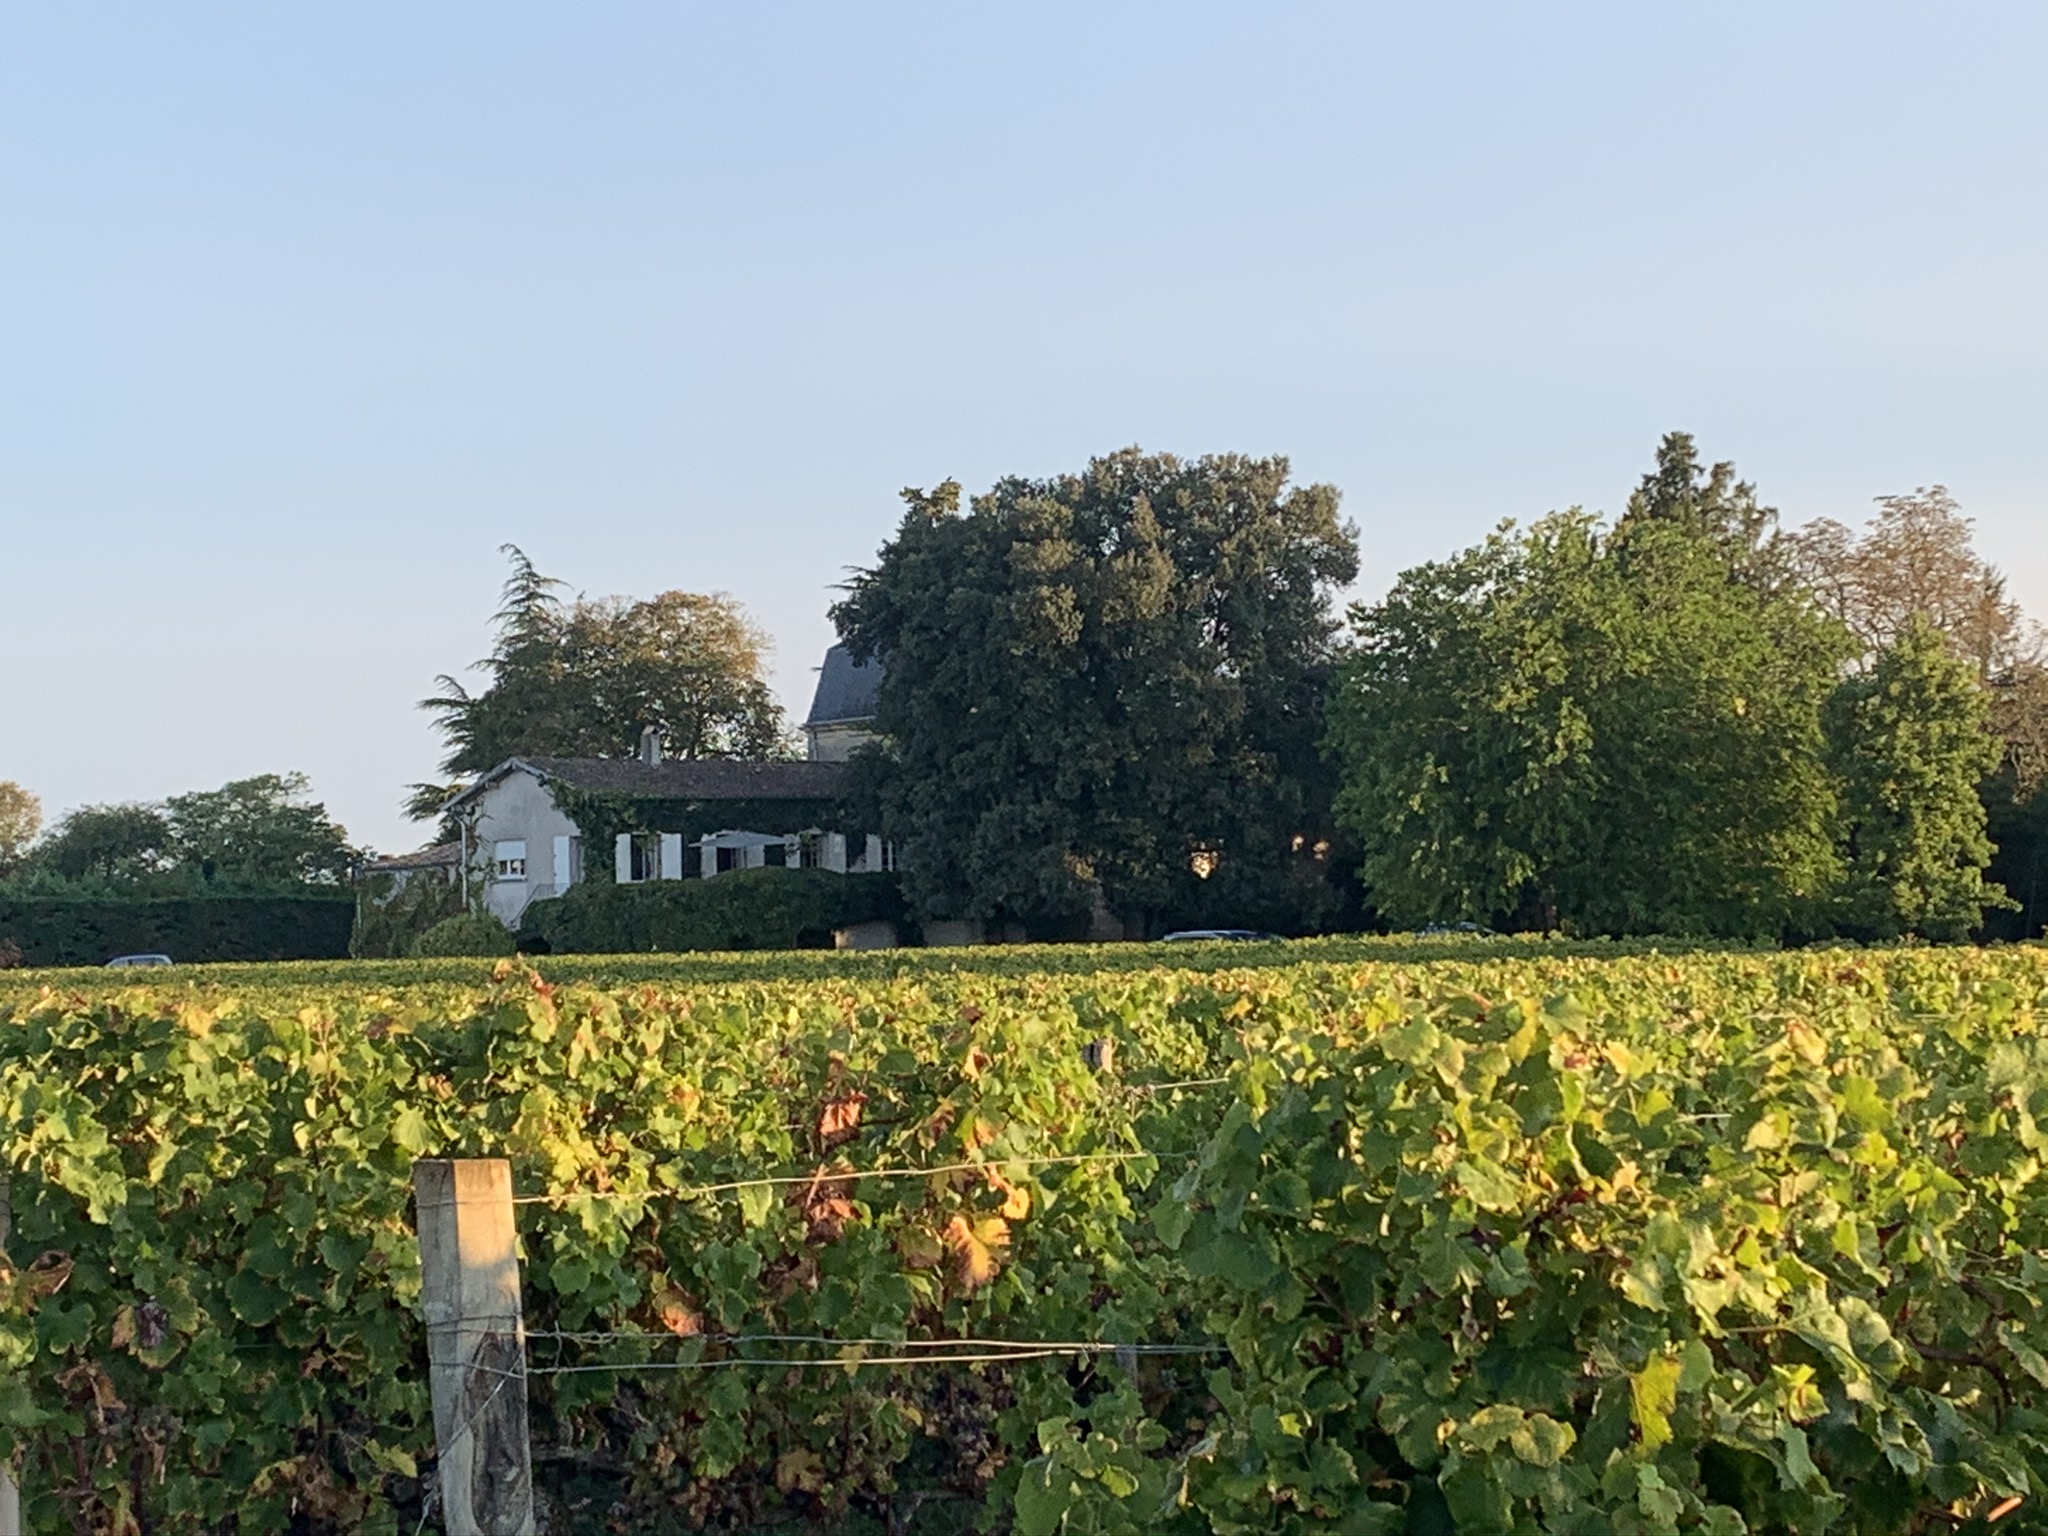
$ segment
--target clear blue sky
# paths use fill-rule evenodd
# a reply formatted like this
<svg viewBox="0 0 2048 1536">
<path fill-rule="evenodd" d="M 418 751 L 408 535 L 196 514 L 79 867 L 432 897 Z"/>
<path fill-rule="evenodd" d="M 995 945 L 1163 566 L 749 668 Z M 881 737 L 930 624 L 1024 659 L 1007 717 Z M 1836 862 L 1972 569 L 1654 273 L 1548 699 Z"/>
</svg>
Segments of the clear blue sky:
<svg viewBox="0 0 2048 1536">
<path fill-rule="evenodd" d="M 828 631 L 829 588 L 890 533 L 900 485 L 1058 471 L 1115 446 L 1288 453 L 1299 477 L 1338 483 L 1366 545 L 1361 594 L 1513 517 L 1575 503 L 1614 510 L 1668 427 L 1733 460 L 1789 518 L 1863 518 L 1874 495 L 1947 482 L 2033 612 L 2048 617 L 2048 15 L 2042 4 L 1540 4 L 529 5 L 10 7 L 0 19 L 0 768 L 41 794 L 52 816 L 82 802 L 157 796 L 296 767 L 356 836 L 390 850 L 418 841 L 395 803 L 439 754 L 415 700 L 486 649 L 505 540 L 588 593 L 727 589 L 777 637 L 776 683 L 799 716 Z"/>
</svg>

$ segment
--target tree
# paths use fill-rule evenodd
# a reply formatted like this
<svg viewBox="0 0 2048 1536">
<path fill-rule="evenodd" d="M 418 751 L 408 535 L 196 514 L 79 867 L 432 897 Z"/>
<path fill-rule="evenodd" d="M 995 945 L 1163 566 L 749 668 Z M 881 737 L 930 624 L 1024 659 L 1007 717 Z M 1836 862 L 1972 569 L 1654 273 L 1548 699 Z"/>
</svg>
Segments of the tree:
<svg viewBox="0 0 2048 1536">
<path fill-rule="evenodd" d="M 66 815 L 20 864 L 22 877 L 37 883 L 82 883 L 128 891 L 191 890 L 216 881 L 241 889 L 338 882 L 359 855 L 322 805 L 305 800 L 307 781 L 301 773 L 261 775 L 228 783 L 219 789 L 174 796 L 164 802 L 85 806 Z"/>
<path fill-rule="evenodd" d="M 34 840 L 42 825 L 41 802 L 35 795 L 13 781 L 0 781 L 0 875 L 18 863 Z"/>
<path fill-rule="evenodd" d="M 1332 592 L 1357 572 L 1355 532 L 1339 521 L 1334 487 L 1290 487 L 1287 460 L 1223 455 L 1188 461 L 1129 449 L 1094 460 L 1079 474 L 1001 480 L 962 513 L 958 483 L 905 492 L 906 515 L 873 567 L 856 575 L 832 616 L 856 658 L 885 657 L 876 722 L 888 745 L 856 768 L 869 808 L 904 855 L 906 893 L 918 915 L 1012 921 L 1056 931 L 1110 911 L 1143 924 L 1202 914 L 1299 928 L 1327 916 L 1330 777 L 1316 750 L 1333 639 Z"/>
<path fill-rule="evenodd" d="M 1644 520 L 1611 534 L 1577 511 L 1548 517 L 1525 532 L 1506 525 L 1478 549 L 1405 573 L 1384 601 L 1352 610 L 1356 644 L 1333 703 L 1331 745 L 1345 773 L 1337 811 L 1365 849 L 1362 874 L 1374 906 L 1403 925 L 1462 920 L 1595 932 L 1775 935 L 1808 922 L 1833 886 L 1832 793 L 1821 757 L 1820 710 L 1845 649 L 1837 631 L 1795 598 L 1731 580 L 1731 552 L 1710 530 L 1678 520 Z"/>
<path fill-rule="evenodd" d="M 1877 497 L 1878 512 L 1860 536 L 1833 519 L 1818 519 L 1788 537 L 1787 546 L 1794 572 L 1815 592 L 1820 602 L 1854 633 L 1869 657 L 1897 644 L 1918 619 L 1924 619 L 1973 665 L 1985 683 L 2038 657 L 2039 641 L 2008 594 L 2002 573 L 1973 550 L 1971 524 L 1945 487 L 1937 485 L 1908 494 Z"/>
<path fill-rule="evenodd" d="M 1877 938 L 1913 933 L 1939 939 L 1962 939 L 1978 926 L 1986 908 L 2015 905 L 1983 875 L 1993 853 L 1978 785 L 1998 764 L 2001 746 L 1988 729 L 1986 696 L 1971 660 L 1958 655 L 1924 614 L 1914 613 L 1867 671 L 1845 682 L 1830 703 L 1829 726 L 1843 797 L 1849 869 L 1846 899 L 1848 925 Z"/>
<path fill-rule="evenodd" d="M 1688 432 L 1668 432 L 1658 447 L 1655 467 L 1639 483 L 1617 525 L 1616 536 L 1624 544 L 1638 525 L 1673 525 L 1710 545 L 1740 580 L 1768 591 L 1783 585 L 1788 575 L 1787 552 L 1778 530 L 1779 512 L 1757 500 L 1754 484 L 1737 479 L 1732 462 L 1723 461 L 1702 469 L 1694 440 Z"/>
<path fill-rule="evenodd" d="M 173 796 L 164 803 L 163 816 L 169 833 L 165 850 L 173 866 L 196 872 L 204 879 L 224 878 L 256 884 L 335 883 L 343 878 L 359 854 L 348 845 L 346 830 L 330 819 L 323 805 L 305 800 L 309 782 L 302 773 L 261 775 L 228 783 L 219 789 Z"/>
<path fill-rule="evenodd" d="M 169 866 L 170 828 L 161 808 L 146 804 L 87 805 L 65 815 L 34 849 L 28 863 L 30 872 L 45 871 L 70 880 L 92 879 L 130 884 L 163 873 Z"/>
<path fill-rule="evenodd" d="M 770 641 L 729 595 L 667 592 L 642 602 L 622 598 L 561 600 L 559 581 L 541 575 L 516 547 L 505 546 L 513 567 L 496 620 L 499 631 L 491 655 L 477 664 L 489 682 L 475 694 L 444 674 L 439 694 L 422 702 L 449 746 L 442 765 L 449 774 L 475 774 L 520 754 L 597 757 L 631 757 L 647 725 L 661 729 L 670 756 L 760 758 L 786 752 L 783 715 L 763 676 Z M 417 785 L 407 810 L 422 820 L 438 814 L 442 802 Z"/>
<path fill-rule="evenodd" d="M 2021 900 L 2018 920 L 1993 914 L 1986 925 L 2001 937 L 2028 937 L 2040 931 L 2048 904 L 2042 876 L 2048 850 L 2048 658 L 2039 629 L 2025 619 L 1998 568 L 1975 552 L 1971 524 L 1945 486 L 1877 498 L 1878 512 L 1859 533 L 1834 520 L 1819 519 L 1787 538 L 1796 571 L 1858 636 L 1866 666 L 1922 621 L 1939 631 L 1989 692 L 1989 725 L 2003 747 L 2001 760 L 1979 788 L 1996 848 L 1994 872 Z"/>
</svg>

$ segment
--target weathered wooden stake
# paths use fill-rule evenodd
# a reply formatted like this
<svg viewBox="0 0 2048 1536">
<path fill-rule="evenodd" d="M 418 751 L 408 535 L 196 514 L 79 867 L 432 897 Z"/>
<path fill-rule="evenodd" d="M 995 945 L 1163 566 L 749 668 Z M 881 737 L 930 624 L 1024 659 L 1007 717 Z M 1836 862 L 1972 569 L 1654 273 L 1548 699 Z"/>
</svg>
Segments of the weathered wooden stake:
<svg viewBox="0 0 2048 1536">
<path fill-rule="evenodd" d="M 24 1536 L 18 1487 L 8 1466 L 0 1463 L 0 1536 Z M 0 1175 L 0 1256 L 4 1256 L 4 1248 L 11 1235 L 11 1193 L 9 1181 Z"/>
<path fill-rule="evenodd" d="M 535 1529 L 528 1433 L 524 1337 L 509 1162 L 498 1159 L 416 1161 L 414 1183 L 443 1522 L 447 1536 L 533 1536 Z"/>
</svg>

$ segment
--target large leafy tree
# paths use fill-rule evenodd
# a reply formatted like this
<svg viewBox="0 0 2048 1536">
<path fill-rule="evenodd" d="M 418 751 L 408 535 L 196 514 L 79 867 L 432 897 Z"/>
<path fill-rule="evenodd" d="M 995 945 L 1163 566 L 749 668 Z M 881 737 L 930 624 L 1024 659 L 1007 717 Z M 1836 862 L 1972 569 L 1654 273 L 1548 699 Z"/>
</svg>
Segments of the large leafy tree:
<svg viewBox="0 0 2048 1536">
<path fill-rule="evenodd" d="M 1214 921 L 1311 926 L 1327 908 L 1328 776 L 1316 750 L 1333 637 L 1332 593 L 1356 574 L 1356 543 L 1331 486 L 1290 486 L 1287 460 L 1224 455 L 1188 460 L 1131 449 L 1096 459 L 1078 474 L 1001 480 L 962 512 L 958 484 L 905 492 L 906 514 L 873 568 L 857 573 L 832 616 L 856 656 L 885 658 L 877 721 L 887 746 L 861 764 L 861 784 L 884 830 L 903 851 L 907 893 L 918 912 L 1058 927 L 1106 910 L 1136 922 Z"/>
<path fill-rule="evenodd" d="M 1848 853 L 1845 920 L 1850 929 L 1881 938 L 1915 932 L 1931 938 L 1963 938 L 1978 926 L 1987 907 L 2009 905 L 2004 892 L 1983 877 L 1993 853 L 1978 785 L 2000 761 L 2000 744 L 1987 728 L 1987 698 L 1973 667 L 1924 616 L 1913 616 L 1867 670 L 1844 683 L 1829 704 L 1829 731 L 1839 775 Z"/>
<path fill-rule="evenodd" d="M 1785 539 L 1794 567 L 1823 604 L 1857 634 L 1866 667 L 1922 623 L 1941 634 L 1951 651 L 1965 660 L 1988 695 L 1987 725 L 2002 746 L 2002 756 L 1978 789 L 1996 847 L 1993 874 L 2021 899 L 2011 916 L 1992 915 L 1988 927 L 2004 938 L 2037 935 L 2048 915 L 2048 681 L 2048 646 L 2011 597 L 2003 573 L 1974 549 L 1972 523 L 1945 486 L 1877 498 L 1877 512 L 1859 531 L 1827 518 L 1814 521 Z"/>
<path fill-rule="evenodd" d="M 219 789 L 173 796 L 164 802 L 163 815 L 167 828 L 166 854 L 172 866 L 197 872 L 204 880 L 221 876 L 259 884 L 332 883 L 341 880 L 358 854 L 348 843 L 346 830 L 330 818 L 323 804 L 307 799 L 308 781 L 303 773 L 265 774 L 227 783 Z"/>
<path fill-rule="evenodd" d="M 668 755 L 685 758 L 778 756 L 787 751 L 782 713 L 763 675 L 770 642 L 732 597 L 669 591 L 647 600 L 562 598 L 560 582 L 540 574 L 517 548 L 506 546 L 513 568 L 497 618 L 498 634 L 491 655 L 476 665 L 488 681 L 474 693 L 451 675 L 439 678 L 440 692 L 424 701 L 449 748 L 441 766 L 452 775 L 477 774 L 517 754 L 599 757 L 630 757 L 648 725 L 661 729 Z M 436 815 L 448 792 L 445 786 L 419 786 L 409 808 L 422 817 Z"/>
<path fill-rule="evenodd" d="M 170 829 L 161 806 L 142 803 L 85 805 L 63 816 L 34 848 L 25 862 L 30 875 L 53 875 L 65 880 L 131 883 L 164 873 L 170 866 Z"/>
<path fill-rule="evenodd" d="M 194 888 L 217 882 L 240 888 L 270 888 L 339 882 L 359 854 L 321 804 L 309 799 L 304 774 L 262 774 L 215 789 L 174 796 L 163 802 L 84 806 L 65 815 L 22 861 L 25 878 L 43 882 L 79 882 L 119 888 Z"/>
<path fill-rule="evenodd" d="M 1523 531 L 1507 524 L 1482 546 L 1403 574 L 1385 600 L 1352 610 L 1356 642 L 1332 706 L 1331 745 L 1344 770 L 1338 812 L 1363 847 L 1362 873 L 1375 906 L 1398 923 L 1470 920 L 1607 932 L 1779 933 L 1815 922 L 1836 885 L 1833 791 L 1826 766 L 1820 713 L 1849 649 L 1845 634 L 1770 570 L 1771 519 L 1725 465 L 1700 472 L 1687 439 L 1673 437 L 1612 532 L 1581 512 L 1554 515 Z"/>
</svg>

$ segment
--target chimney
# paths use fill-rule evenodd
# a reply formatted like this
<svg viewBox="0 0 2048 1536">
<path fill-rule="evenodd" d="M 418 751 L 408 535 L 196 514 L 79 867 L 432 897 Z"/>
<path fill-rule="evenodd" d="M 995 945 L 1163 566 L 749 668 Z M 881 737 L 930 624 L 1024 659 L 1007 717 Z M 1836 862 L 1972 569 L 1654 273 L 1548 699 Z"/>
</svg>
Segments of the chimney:
<svg viewBox="0 0 2048 1536">
<path fill-rule="evenodd" d="M 639 754 L 640 761 L 649 766 L 658 766 L 663 760 L 663 743 L 662 732 L 658 726 L 649 725 L 643 729 L 640 737 Z"/>
</svg>

